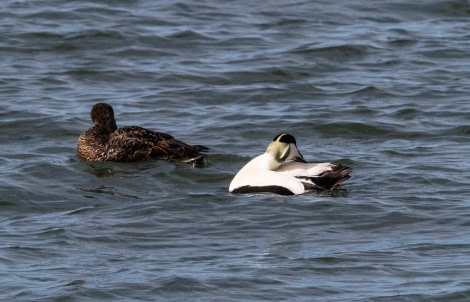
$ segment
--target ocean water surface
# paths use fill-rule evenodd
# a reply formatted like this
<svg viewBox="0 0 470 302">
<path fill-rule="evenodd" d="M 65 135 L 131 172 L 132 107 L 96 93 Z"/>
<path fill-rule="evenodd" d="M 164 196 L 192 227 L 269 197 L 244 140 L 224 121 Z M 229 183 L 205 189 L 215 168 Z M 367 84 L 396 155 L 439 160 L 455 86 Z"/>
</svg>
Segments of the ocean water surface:
<svg viewBox="0 0 470 302">
<path fill-rule="evenodd" d="M 256 2 L 250 1 L 29 1 L 7 0 L 0 3 L 0 96 L 3 100 L 0 109 L 0 301 L 10 301 L 470 301 L 470 163 L 468 159 L 470 138 L 470 3 L 466 1 L 309 1 L 289 0 Z M 352 177 L 337 191 L 286 197 L 271 195 L 229 195 L 228 186 L 235 173 L 251 158 L 263 152 L 273 137 L 282 131 L 293 134 L 304 157 L 310 161 L 337 161 L 353 168 Z M 88 114 L 94 103 L 105 101 L 114 107 L 118 126 L 137 125 L 170 134 L 188 143 L 210 146 L 204 169 L 182 163 L 150 160 L 132 163 L 91 163 L 80 160 L 75 152 L 78 136 L 93 124 Z"/>
</svg>

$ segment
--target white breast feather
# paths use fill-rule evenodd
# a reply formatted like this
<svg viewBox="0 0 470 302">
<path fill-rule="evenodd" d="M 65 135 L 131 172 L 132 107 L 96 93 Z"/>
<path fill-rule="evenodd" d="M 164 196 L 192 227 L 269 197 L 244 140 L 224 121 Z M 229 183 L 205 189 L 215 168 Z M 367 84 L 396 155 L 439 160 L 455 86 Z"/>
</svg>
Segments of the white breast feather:
<svg viewBox="0 0 470 302">
<path fill-rule="evenodd" d="M 299 194 L 306 193 L 303 184 L 297 179 L 291 175 L 284 173 L 280 173 L 277 171 L 271 171 L 273 163 L 267 159 L 271 159 L 265 155 L 267 154 L 263 154 L 253 159 L 248 163 L 236 174 L 229 187 L 229 191 L 233 191 L 234 189 L 246 186 L 253 186 L 251 187 L 260 186 L 260 187 L 267 186 L 277 186 L 284 187 L 290 190 L 295 194 Z"/>
</svg>

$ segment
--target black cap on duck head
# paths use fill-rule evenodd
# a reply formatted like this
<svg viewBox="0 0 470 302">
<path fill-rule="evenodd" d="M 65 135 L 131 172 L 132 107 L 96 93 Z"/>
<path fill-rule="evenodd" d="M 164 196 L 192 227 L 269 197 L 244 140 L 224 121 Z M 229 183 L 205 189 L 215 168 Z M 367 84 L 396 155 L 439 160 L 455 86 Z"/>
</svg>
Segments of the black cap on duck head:
<svg viewBox="0 0 470 302">
<path fill-rule="evenodd" d="M 98 126 L 105 129 L 110 132 L 114 132 L 117 128 L 117 126 L 114 117 L 114 112 L 112 106 L 106 103 L 97 103 L 92 107 L 91 112 L 91 118 L 96 127 L 97 126 Z"/>
<path fill-rule="evenodd" d="M 283 133 L 278 135 L 272 140 L 275 141 L 281 142 L 283 143 L 292 144 L 296 145 L 296 140 L 293 135 Z"/>
</svg>

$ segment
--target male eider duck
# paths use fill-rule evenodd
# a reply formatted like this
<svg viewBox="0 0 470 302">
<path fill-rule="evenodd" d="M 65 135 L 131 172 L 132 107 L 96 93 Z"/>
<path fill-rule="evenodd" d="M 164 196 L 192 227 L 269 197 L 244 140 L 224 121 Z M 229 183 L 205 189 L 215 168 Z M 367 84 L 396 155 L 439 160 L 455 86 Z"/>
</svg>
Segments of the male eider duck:
<svg viewBox="0 0 470 302">
<path fill-rule="evenodd" d="M 344 181 L 350 177 L 351 168 L 339 164 L 329 163 L 307 163 L 299 151 L 297 147 L 295 138 L 289 134 L 280 134 L 274 138 L 268 147 L 265 153 L 256 157 L 246 164 L 234 177 L 229 187 L 229 192 L 234 193 L 273 193 L 281 195 L 292 195 L 301 194 L 312 191 L 328 190 L 332 190 L 336 188 Z"/>
<path fill-rule="evenodd" d="M 113 108 L 109 104 L 103 103 L 96 103 L 91 110 L 91 116 L 94 126 L 80 135 L 77 147 L 78 155 L 83 159 L 89 161 L 104 161 L 127 162 L 140 160 L 148 158 L 153 158 L 169 160 L 176 159 L 186 159 L 186 163 L 197 164 L 201 164 L 204 156 L 199 153 L 208 149 L 207 147 L 198 145 L 192 146 L 175 139 L 170 135 L 164 133 L 154 132 L 138 126 L 129 126 L 118 128 L 115 121 Z"/>
</svg>

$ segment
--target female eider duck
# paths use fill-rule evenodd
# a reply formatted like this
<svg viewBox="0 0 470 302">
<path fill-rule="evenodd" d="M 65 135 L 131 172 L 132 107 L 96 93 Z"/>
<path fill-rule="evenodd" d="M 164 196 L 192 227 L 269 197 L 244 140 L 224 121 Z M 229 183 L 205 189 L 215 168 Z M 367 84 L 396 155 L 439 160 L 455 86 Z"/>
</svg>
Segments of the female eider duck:
<svg viewBox="0 0 470 302">
<path fill-rule="evenodd" d="M 307 163 L 299 151 L 297 147 L 295 138 L 289 134 L 280 134 L 274 138 L 268 147 L 265 153 L 256 157 L 246 164 L 234 177 L 229 187 L 229 192 L 234 193 L 273 193 L 281 195 L 291 195 L 302 194 L 310 191 L 329 190 L 333 190 L 344 181 L 350 177 L 351 168 L 339 164 L 329 163 Z"/>
<path fill-rule="evenodd" d="M 78 155 L 85 160 L 90 161 L 106 161 L 127 162 L 145 159 L 149 157 L 168 160 L 175 159 L 189 159 L 184 162 L 194 164 L 202 163 L 204 157 L 199 153 L 208 149 L 207 147 L 198 145 L 192 146 L 177 140 L 170 135 L 164 133 L 154 132 L 138 126 L 129 126 L 118 128 L 115 121 L 113 108 L 109 104 L 103 103 L 96 103 L 91 110 L 91 116 L 94 126 L 80 135 L 77 147 Z"/>
</svg>

